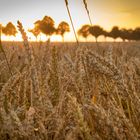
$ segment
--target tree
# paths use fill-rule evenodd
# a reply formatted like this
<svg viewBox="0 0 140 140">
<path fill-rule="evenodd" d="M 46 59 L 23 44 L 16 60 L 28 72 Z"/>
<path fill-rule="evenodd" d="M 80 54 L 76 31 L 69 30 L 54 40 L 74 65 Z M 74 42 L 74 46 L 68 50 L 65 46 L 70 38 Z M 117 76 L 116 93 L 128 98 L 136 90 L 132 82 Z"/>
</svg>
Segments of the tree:
<svg viewBox="0 0 140 140">
<path fill-rule="evenodd" d="M 140 40 L 140 27 L 138 27 L 134 29 L 132 33 L 133 39 L 133 40 L 138 41 Z"/>
<path fill-rule="evenodd" d="M 126 38 L 129 42 L 130 41 L 134 40 L 133 33 L 133 29 L 127 29 L 126 34 L 125 32 L 126 36 Z"/>
<path fill-rule="evenodd" d="M 106 42 L 106 38 L 110 35 L 109 34 L 106 30 L 103 30 L 103 34 L 102 34 L 104 37 Z"/>
<path fill-rule="evenodd" d="M 93 26 L 92 25 L 89 29 L 89 33 L 95 37 L 96 42 L 97 44 L 97 40 L 100 35 L 103 35 L 103 28 L 97 25 Z"/>
<path fill-rule="evenodd" d="M 123 28 L 121 29 L 120 30 L 120 38 L 125 42 L 126 39 L 128 39 L 129 33 L 129 31 L 127 29 Z"/>
<path fill-rule="evenodd" d="M 88 37 L 90 33 L 89 32 L 90 25 L 84 25 L 78 30 L 77 34 L 78 32 L 78 35 L 83 37 L 83 39 L 84 37 L 86 41 L 87 40 L 87 36 Z"/>
<path fill-rule="evenodd" d="M 34 24 L 35 27 L 39 30 L 40 30 L 41 20 L 37 20 Z"/>
<path fill-rule="evenodd" d="M 7 36 L 16 36 L 17 32 L 16 27 L 11 23 L 13 22 L 9 22 L 6 26 L 2 28 L 3 35 L 4 34 Z"/>
<path fill-rule="evenodd" d="M 51 17 L 47 16 L 46 16 L 41 20 L 39 20 L 35 22 L 35 26 L 44 34 L 48 37 L 49 37 L 49 41 L 51 36 L 55 31 L 55 27 L 54 26 L 55 22 L 54 21 Z"/>
<path fill-rule="evenodd" d="M 66 32 L 70 32 L 70 28 L 68 23 L 64 21 L 62 21 L 58 26 L 57 31 L 56 29 L 56 34 L 63 36 L 62 37 L 63 43 L 64 41 L 64 35 Z"/>
<path fill-rule="evenodd" d="M 40 34 L 40 32 L 39 27 L 38 29 L 36 26 L 32 29 L 27 30 L 30 32 L 35 36 L 37 42 L 38 35 Z"/>
<path fill-rule="evenodd" d="M 119 37 L 120 37 L 120 32 L 119 27 L 115 26 L 114 26 L 110 32 L 109 35 L 111 37 L 115 40 L 114 41 Z"/>
</svg>

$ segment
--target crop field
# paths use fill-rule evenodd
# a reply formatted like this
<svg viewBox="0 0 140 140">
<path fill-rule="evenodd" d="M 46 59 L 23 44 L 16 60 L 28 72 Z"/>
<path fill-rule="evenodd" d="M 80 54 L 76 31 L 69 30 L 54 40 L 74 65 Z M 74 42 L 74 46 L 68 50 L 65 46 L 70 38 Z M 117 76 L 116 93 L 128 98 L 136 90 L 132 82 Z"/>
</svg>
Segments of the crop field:
<svg viewBox="0 0 140 140">
<path fill-rule="evenodd" d="M 140 140 L 140 17 L 140 1 L 136 0 L 118 1 L 106 0 L 102 1 L 94 0 L 42 0 L 38 1 L 30 0 L 14 0 L 10 1 L 6 0 L 0 0 L 0 93 L 0 140 Z"/>
<path fill-rule="evenodd" d="M 36 43 L 24 42 L 24 46 L 22 42 L 3 42 L 3 44 L 9 65 L 9 69 L 2 51 L 0 54 L 0 130 L 0 140 L 33 140 L 95 140 L 106 140 L 110 139 L 127 140 L 138 140 L 140 132 L 140 61 L 140 42 L 128 42 L 124 43 L 120 42 L 112 43 L 99 43 L 97 48 L 96 43 L 81 43 L 78 45 L 75 43 L 52 43 L 48 44 L 44 43 Z M 26 47 L 30 47 L 27 50 Z"/>
</svg>

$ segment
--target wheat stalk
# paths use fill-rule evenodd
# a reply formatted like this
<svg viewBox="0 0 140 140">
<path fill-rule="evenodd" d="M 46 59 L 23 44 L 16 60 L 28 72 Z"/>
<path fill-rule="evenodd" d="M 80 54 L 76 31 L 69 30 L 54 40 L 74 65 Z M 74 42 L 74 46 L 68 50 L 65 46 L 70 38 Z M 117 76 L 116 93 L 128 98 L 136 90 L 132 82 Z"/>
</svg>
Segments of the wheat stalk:
<svg viewBox="0 0 140 140">
<path fill-rule="evenodd" d="M 86 9 L 89 20 L 89 21 L 92 27 L 92 23 L 90 15 L 87 4 L 87 1 L 85 0 L 83 0 L 84 6 L 85 4 L 85 9 Z"/>
<path fill-rule="evenodd" d="M 33 51 L 30 46 L 28 40 L 28 38 L 26 32 L 25 32 L 21 22 L 20 21 L 16 22 L 18 23 L 18 28 L 22 36 L 23 41 L 26 51 L 26 52 L 28 55 L 28 60 L 30 64 L 30 68 L 31 84 L 31 92 L 32 90 L 31 95 L 31 106 L 35 105 L 37 103 L 36 100 L 38 100 L 39 96 L 39 90 L 40 92 L 39 87 L 39 83 L 37 75 L 37 71 L 36 67 L 35 60 L 34 56 Z"/>
<path fill-rule="evenodd" d="M 68 0 L 65 0 L 65 2 L 67 10 L 71 23 L 75 37 L 77 43 L 79 46 L 79 43 L 78 38 L 76 34 L 76 30 L 75 30 L 72 18 L 69 8 L 68 4 Z"/>
<path fill-rule="evenodd" d="M 31 52 L 29 44 L 27 35 L 25 31 L 24 30 L 22 23 L 19 21 L 17 21 L 18 26 L 17 24 L 18 29 L 20 32 L 22 36 L 23 41 L 27 55 L 28 55 L 27 58 L 28 56 L 28 60 L 31 64 Z"/>
</svg>

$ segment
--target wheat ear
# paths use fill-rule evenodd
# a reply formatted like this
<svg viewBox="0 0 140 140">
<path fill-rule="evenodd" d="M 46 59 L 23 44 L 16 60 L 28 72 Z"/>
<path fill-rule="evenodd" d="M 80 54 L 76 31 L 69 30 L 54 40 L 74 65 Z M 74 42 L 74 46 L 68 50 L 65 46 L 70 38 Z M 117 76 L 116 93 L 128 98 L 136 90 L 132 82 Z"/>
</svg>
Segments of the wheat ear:
<svg viewBox="0 0 140 140">
<path fill-rule="evenodd" d="M 92 23 L 90 15 L 87 4 L 87 1 L 85 0 L 83 0 L 84 6 L 85 4 L 85 8 L 87 12 L 87 14 L 91 25 L 92 27 Z"/>
</svg>

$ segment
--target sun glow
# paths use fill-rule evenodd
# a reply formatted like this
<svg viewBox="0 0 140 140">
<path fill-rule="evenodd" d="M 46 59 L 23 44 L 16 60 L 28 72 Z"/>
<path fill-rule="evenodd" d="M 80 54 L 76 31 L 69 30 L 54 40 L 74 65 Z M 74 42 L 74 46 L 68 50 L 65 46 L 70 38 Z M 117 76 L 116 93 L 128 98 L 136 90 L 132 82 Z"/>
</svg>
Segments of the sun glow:
<svg viewBox="0 0 140 140">
<path fill-rule="evenodd" d="M 19 32 L 15 37 L 13 36 L 8 36 L 2 35 L 2 41 L 23 41 L 22 38 L 21 34 Z M 43 42 L 47 41 L 48 37 L 47 37 L 43 34 L 39 35 L 37 39 L 37 40 L 36 39 L 31 33 L 27 33 L 28 39 L 30 41 L 44 41 Z M 62 37 L 59 35 L 52 35 L 51 37 L 51 41 L 54 42 L 61 42 L 62 41 Z M 72 33 L 66 33 L 64 40 L 67 41 L 73 41 L 74 40 L 73 35 Z"/>
</svg>

